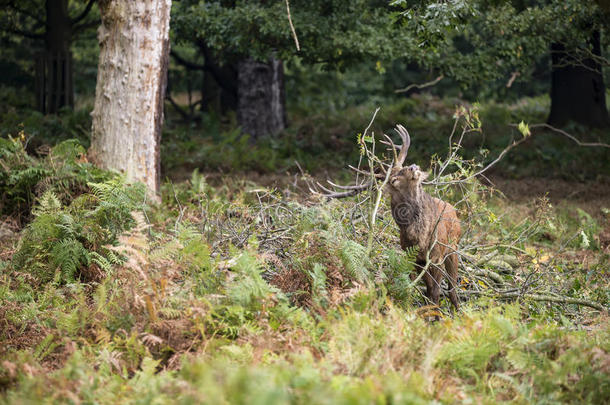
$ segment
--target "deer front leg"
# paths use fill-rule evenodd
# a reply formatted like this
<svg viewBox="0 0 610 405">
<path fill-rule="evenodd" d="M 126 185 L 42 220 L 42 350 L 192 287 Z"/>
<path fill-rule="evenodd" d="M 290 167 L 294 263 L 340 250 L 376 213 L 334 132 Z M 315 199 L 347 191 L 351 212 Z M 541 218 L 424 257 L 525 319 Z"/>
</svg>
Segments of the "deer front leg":
<svg viewBox="0 0 610 405">
<path fill-rule="evenodd" d="M 449 296 L 450 300 L 453 305 L 454 312 L 459 310 L 459 300 L 457 294 L 458 285 L 457 281 L 458 277 L 458 257 L 456 253 L 452 253 L 444 259 L 445 268 L 447 272 L 447 276 L 449 289 Z"/>
<path fill-rule="evenodd" d="M 431 303 L 438 306 L 440 298 L 440 285 L 442 274 L 438 267 L 430 263 L 426 271 L 423 276 L 424 283 L 426 284 L 426 296 Z M 426 267 L 426 263 L 425 259 L 418 259 L 416 262 L 415 271 L 410 272 L 410 277 L 413 282 L 416 279 L 420 273 Z"/>
<path fill-rule="evenodd" d="M 438 306 L 440 299 L 440 291 L 441 273 L 438 268 L 434 265 L 430 265 L 428 269 L 424 275 L 424 281 L 426 285 L 427 289 L 426 295 L 432 304 Z"/>
<path fill-rule="evenodd" d="M 427 289 L 426 294 L 427 299 L 434 305 L 438 308 L 439 304 L 440 296 L 440 277 L 435 277 L 435 273 L 439 273 L 434 265 L 430 265 L 424 275 L 424 280 Z M 439 315 L 434 315 L 431 320 L 434 321 L 439 321 L 440 319 Z"/>
<path fill-rule="evenodd" d="M 409 276 L 411 280 L 412 281 L 416 281 L 415 280 L 419 275 L 421 271 L 425 268 L 426 263 L 424 259 L 417 259 L 414 268 L 414 270 L 410 272 Z"/>
</svg>

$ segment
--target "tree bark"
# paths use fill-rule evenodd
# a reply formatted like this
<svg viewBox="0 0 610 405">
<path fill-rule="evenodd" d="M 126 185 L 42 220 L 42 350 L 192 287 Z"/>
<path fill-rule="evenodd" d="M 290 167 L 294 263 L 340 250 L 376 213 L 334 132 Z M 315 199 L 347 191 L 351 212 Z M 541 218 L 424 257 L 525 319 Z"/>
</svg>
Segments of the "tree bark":
<svg viewBox="0 0 610 405">
<path fill-rule="evenodd" d="M 591 127 L 606 127 L 610 125 L 610 119 L 606 105 L 605 90 L 601 64 L 592 58 L 577 59 L 570 55 L 561 44 L 556 43 L 551 46 L 552 65 L 551 100 L 551 110 L 548 120 L 549 124 L 556 126 L 562 126 L 570 120 Z M 601 57 L 601 49 L 600 32 L 596 31 L 591 39 L 593 54 Z"/>
<path fill-rule="evenodd" d="M 129 181 L 140 181 L 147 185 L 150 191 L 158 194 L 160 181 L 160 164 L 159 145 L 161 133 L 169 51 L 169 27 L 171 0 L 141 0 L 137 1 L 101 0 L 99 4 L 102 23 L 98 31 L 100 50 L 95 104 L 93 112 L 92 141 L 90 152 L 91 159 L 103 168 L 113 169 L 125 173 Z"/>
<path fill-rule="evenodd" d="M 250 135 L 255 139 L 264 136 L 275 135 L 280 132 L 286 127 L 284 82 L 282 61 L 272 58 L 267 64 L 250 59 L 242 61 L 238 64 L 238 101 L 237 118 L 243 132 Z"/>
</svg>

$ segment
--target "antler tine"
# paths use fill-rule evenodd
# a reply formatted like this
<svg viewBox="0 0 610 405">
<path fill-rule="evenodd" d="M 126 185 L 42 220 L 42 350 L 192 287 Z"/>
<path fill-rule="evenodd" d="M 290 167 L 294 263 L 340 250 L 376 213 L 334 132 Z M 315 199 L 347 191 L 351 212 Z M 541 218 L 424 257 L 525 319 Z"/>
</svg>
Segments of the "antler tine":
<svg viewBox="0 0 610 405">
<path fill-rule="evenodd" d="M 363 184 L 347 185 L 348 186 L 340 185 L 336 184 L 329 180 L 327 180 L 327 183 L 336 188 L 346 190 L 361 190 L 366 188 L 370 186 L 370 182 L 362 183 Z"/>
<path fill-rule="evenodd" d="M 363 190 L 369 187 L 369 183 L 359 185 L 349 186 L 340 186 L 336 185 L 329 181 L 328 182 L 332 185 L 341 189 L 345 189 L 346 191 L 337 192 L 329 189 L 318 182 L 316 182 L 318 187 L 322 189 L 325 193 L 321 194 L 328 198 L 340 198 L 352 196 L 357 194 Z"/>
<path fill-rule="evenodd" d="M 348 165 L 348 167 L 358 173 L 368 176 L 370 175 L 370 172 L 365 171 L 357 168 L 351 165 Z M 385 176 L 379 173 L 375 173 L 375 177 L 378 178 L 385 178 Z"/>
<path fill-rule="evenodd" d="M 391 146 L 391 149 L 393 153 L 394 161 L 397 162 L 398 160 L 398 158 L 396 152 L 397 147 L 396 146 L 388 135 L 384 133 L 384 137 L 388 140 L 387 142 L 383 141 L 380 141 L 383 143 Z"/>
<path fill-rule="evenodd" d="M 408 151 L 410 144 L 410 137 L 408 132 L 404 126 L 399 124 L 396 126 L 396 130 L 403 142 L 402 146 L 401 144 L 399 155 L 396 159 L 395 167 L 401 168 L 407 156 Z"/>
</svg>

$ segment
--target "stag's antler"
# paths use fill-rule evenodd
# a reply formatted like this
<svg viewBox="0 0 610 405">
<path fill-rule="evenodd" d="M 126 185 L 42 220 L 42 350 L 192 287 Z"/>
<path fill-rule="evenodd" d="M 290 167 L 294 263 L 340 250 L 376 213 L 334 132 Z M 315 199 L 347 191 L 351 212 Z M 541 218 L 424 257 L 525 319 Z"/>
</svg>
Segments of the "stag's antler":
<svg viewBox="0 0 610 405">
<path fill-rule="evenodd" d="M 342 198 L 356 195 L 357 194 L 370 187 L 371 183 L 370 181 L 365 183 L 354 185 L 345 186 L 339 185 L 327 180 L 330 185 L 336 189 L 343 190 L 345 191 L 334 191 L 326 187 L 318 182 L 316 182 L 317 186 L 325 192 L 322 195 L 328 198 Z M 311 192 L 315 191 L 310 188 Z"/>
<path fill-rule="evenodd" d="M 390 146 L 393 153 L 393 168 L 402 168 L 407 155 L 410 144 L 410 137 L 408 132 L 404 126 L 398 124 L 395 129 L 403 143 L 399 146 L 395 145 L 389 135 L 383 134 L 387 141 L 379 141 L 382 143 Z M 371 185 L 375 180 L 371 178 L 370 180 L 359 184 L 344 186 L 339 185 L 327 180 L 328 183 L 333 189 L 316 182 L 317 187 L 323 191 L 322 195 L 328 198 L 341 198 L 355 195 L 371 187 Z M 379 161 L 381 170 L 385 173 L 373 173 L 351 166 L 348 167 L 360 174 L 373 177 L 377 179 L 383 179 L 389 177 L 386 168 L 391 169 L 392 165 Z M 311 192 L 318 192 L 312 189 Z M 397 150 L 399 151 L 397 155 Z"/>
<path fill-rule="evenodd" d="M 402 168 L 407 155 L 410 144 L 410 136 L 408 132 L 404 126 L 398 124 L 396 127 L 396 131 L 399 135 L 402 141 L 402 145 L 396 146 L 388 135 L 384 134 L 384 137 L 389 141 L 380 141 L 383 143 L 390 146 L 393 152 L 394 156 L 394 167 L 398 169 Z M 396 153 L 396 149 L 399 149 L 399 153 L 397 157 Z"/>
<path fill-rule="evenodd" d="M 402 167 L 407 156 L 408 150 L 410 146 L 410 137 L 408 132 L 404 126 L 397 124 L 396 129 L 403 142 L 401 146 L 400 152 L 395 164 L 395 167 Z"/>
</svg>

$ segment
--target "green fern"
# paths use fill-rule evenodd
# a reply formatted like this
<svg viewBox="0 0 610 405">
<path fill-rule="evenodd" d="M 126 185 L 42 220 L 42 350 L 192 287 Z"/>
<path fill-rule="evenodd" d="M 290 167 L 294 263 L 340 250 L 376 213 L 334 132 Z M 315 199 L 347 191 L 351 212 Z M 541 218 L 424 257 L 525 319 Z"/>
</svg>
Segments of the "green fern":
<svg viewBox="0 0 610 405">
<path fill-rule="evenodd" d="M 93 194 L 84 194 L 78 197 L 67 207 L 62 206 L 60 199 L 53 193 L 49 191 L 43 194 L 33 212 L 35 218 L 24 230 L 16 252 L 13 258 L 13 267 L 28 271 L 33 274 L 40 283 L 44 284 L 53 280 L 57 270 L 59 273 L 58 282 L 63 283 L 75 282 L 82 274 L 83 270 L 95 264 L 103 273 L 108 273 L 113 266 L 122 263 L 122 258 L 105 246 L 116 244 L 120 234 L 136 224 L 130 213 L 137 209 L 143 200 L 144 189 L 142 185 L 125 185 L 122 179 L 117 177 L 103 183 L 91 183 Z"/>
<path fill-rule="evenodd" d="M 339 252 L 340 257 L 343 263 L 344 268 L 349 276 L 359 282 L 370 282 L 371 276 L 369 269 L 370 265 L 370 261 L 365 247 L 354 241 L 350 240 L 344 240 L 341 245 Z"/>
<path fill-rule="evenodd" d="M 326 283 L 327 279 L 326 274 L 327 268 L 323 265 L 318 263 L 314 263 L 312 270 L 308 272 L 310 278 L 311 286 L 311 292 L 312 298 L 316 304 L 322 306 L 326 306 L 328 298 L 328 292 L 326 288 Z"/>
<path fill-rule="evenodd" d="M 88 262 L 96 264 L 104 273 L 110 273 L 114 264 L 119 264 L 122 262 L 116 255 L 115 256 L 111 250 L 105 249 L 104 253 L 106 254 L 111 253 L 113 257 L 112 258 L 108 258 L 101 254 L 95 251 L 88 252 Z"/>
<path fill-rule="evenodd" d="M 19 139 L 0 139 L 0 195 L 5 196 L 0 202 L 0 214 L 15 216 L 26 220 L 30 219 L 31 208 L 35 204 L 36 198 L 47 192 L 52 192 L 60 201 L 67 203 L 79 195 L 88 191 L 90 182 L 103 182 L 118 175 L 100 169 L 87 162 L 84 158 L 86 150 L 77 140 L 64 141 L 53 147 L 47 157 L 39 159 L 29 156 L 25 150 L 25 144 Z"/>
<path fill-rule="evenodd" d="M 61 203 L 57 197 L 53 192 L 47 191 L 43 195 L 39 200 L 39 205 L 33 209 L 32 214 L 37 217 L 43 214 L 54 214 L 60 211 L 61 207 Z"/>
<path fill-rule="evenodd" d="M 392 249 L 388 251 L 388 264 L 383 273 L 386 286 L 389 296 L 400 302 L 406 303 L 410 297 L 410 289 L 412 286 L 410 274 L 415 268 L 414 264 L 418 253 L 418 248 L 414 246 L 406 249 L 405 251 L 399 251 Z"/>
<path fill-rule="evenodd" d="M 62 280 L 69 281 L 74 281 L 76 278 L 76 273 L 81 266 L 88 266 L 90 261 L 88 252 L 80 242 L 75 239 L 69 238 L 70 239 L 65 239 L 53 245 L 49 253 L 50 262 L 52 267 L 60 269 L 62 274 Z"/>
<path fill-rule="evenodd" d="M 229 287 L 227 292 L 231 302 L 249 308 L 257 307 L 262 304 L 261 300 L 270 297 L 278 291 L 266 282 L 262 276 L 262 267 L 256 257 L 247 252 L 240 255 L 234 268 L 236 275 L 235 279 Z"/>
</svg>

